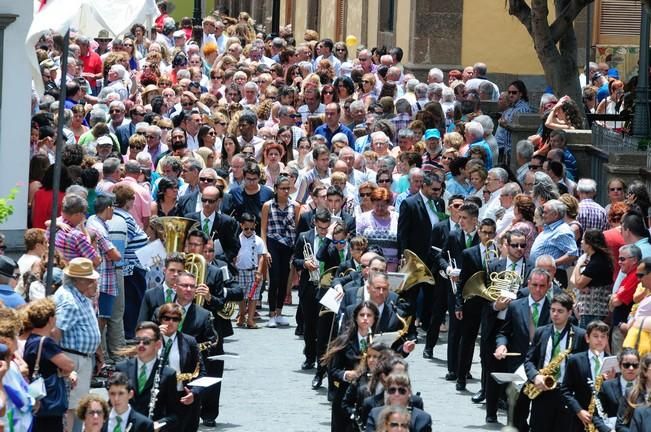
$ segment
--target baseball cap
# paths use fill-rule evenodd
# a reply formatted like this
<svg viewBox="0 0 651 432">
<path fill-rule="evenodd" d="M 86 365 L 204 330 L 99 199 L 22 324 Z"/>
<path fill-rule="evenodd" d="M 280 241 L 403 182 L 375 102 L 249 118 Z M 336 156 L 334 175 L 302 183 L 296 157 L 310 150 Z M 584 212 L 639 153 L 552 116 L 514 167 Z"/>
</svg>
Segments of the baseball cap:
<svg viewBox="0 0 651 432">
<path fill-rule="evenodd" d="M 433 138 L 440 139 L 441 137 L 440 133 L 438 129 L 427 129 L 425 133 L 425 140 Z"/>
<path fill-rule="evenodd" d="M 186 36 L 185 31 L 183 30 L 178 30 L 174 32 L 173 35 L 174 38 L 182 38 Z"/>
<path fill-rule="evenodd" d="M 113 145 L 113 143 L 112 139 L 108 136 L 102 136 L 97 139 L 97 146 L 104 145 Z"/>
</svg>

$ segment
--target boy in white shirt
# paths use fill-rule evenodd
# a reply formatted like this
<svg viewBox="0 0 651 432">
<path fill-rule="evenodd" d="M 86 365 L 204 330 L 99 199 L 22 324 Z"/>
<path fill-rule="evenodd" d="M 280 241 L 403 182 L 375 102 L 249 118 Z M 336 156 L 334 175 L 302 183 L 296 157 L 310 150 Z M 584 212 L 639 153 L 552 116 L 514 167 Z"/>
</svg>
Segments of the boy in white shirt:
<svg viewBox="0 0 651 432">
<path fill-rule="evenodd" d="M 265 271 L 265 247 L 262 239 L 255 232 L 256 224 L 254 216 L 247 213 L 243 213 L 240 218 L 240 222 L 241 232 L 239 236 L 239 240 L 241 246 L 236 261 L 236 266 L 238 270 L 238 282 L 244 291 L 246 297 L 240 302 L 239 309 L 239 315 L 237 323 L 237 327 L 245 327 L 251 329 L 256 329 L 260 327 L 255 323 L 256 302 L 260 294 L 262 282 L 262 276 Z"/>
</svg>

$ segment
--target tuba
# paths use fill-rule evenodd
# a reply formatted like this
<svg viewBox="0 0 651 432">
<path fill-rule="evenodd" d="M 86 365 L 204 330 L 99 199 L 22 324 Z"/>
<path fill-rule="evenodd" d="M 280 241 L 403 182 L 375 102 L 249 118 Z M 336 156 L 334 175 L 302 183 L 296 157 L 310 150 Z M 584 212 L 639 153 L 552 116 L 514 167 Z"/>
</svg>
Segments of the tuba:
<svg viewBox="0 0 651 432">
<path fill-rule="evenodd" d="M 184 254 L 183 250 L 188 233 L 199 223 L 195 220 L 181 217 L 161 217 L 156 218 L 157 224 L 157 234 L 162 241 L 168 254 L 174 252 L 183 253 L 185 260 L 184 269 L 194 275 L 197 281 L 197 285 L 205 283 L 205 279 L 207 270 L 207 263 L 204 257 L 200 254 Z M 196 305 L 203 306 L 205 299 L 201 296 L 195 296 Z"/>
<path fill-rule="evenodd" d="M 404 263 L 399 270 L 399 273 L 404 273 L 408 275 L 403 285 L 396 290 L 396 294 L 400 295 L 408 291 L 416 285 L 423 283 L 431 285 L 435 285 L 435 280 L 430 270 L 427 266 L 415 253 L 408 249 L 403 250 Z"/>
</svg>

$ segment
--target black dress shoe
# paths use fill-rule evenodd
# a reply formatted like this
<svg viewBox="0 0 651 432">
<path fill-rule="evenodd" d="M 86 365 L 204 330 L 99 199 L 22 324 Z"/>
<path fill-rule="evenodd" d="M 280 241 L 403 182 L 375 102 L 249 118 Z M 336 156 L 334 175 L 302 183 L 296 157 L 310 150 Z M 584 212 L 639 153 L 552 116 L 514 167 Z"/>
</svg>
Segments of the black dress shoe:
<svg viewBox="0 0 651 432">
<path fill-rule="evenodd" d="M 302 327 L 297 326 L 294 333 L 297 336 L 302 336 L 304 335 L 304 331 Z"/>
<path fill-rule="evenodd" d="M 478 403 L 476 404 L 482 403 L 485 399 L 485 393 L 483 389 L 480 389 L 478 392 L 473 395 L 471 399 L 473 403 Z"/>
<path fill-rule="evenodd" d="M 319 389 L 322 385 L 323 378 L 321 375 L 317 374 L 318 375 L 315 375 L 312 381 L 312 389 L 317 390 L 315 389 Z"/>
<path fill-rule="evenodd" d="M 425 348 L 423 352 L 423 358 L 428 359 L 432 359 L 433 357 L 433 350 L 431 349 Z"/>
<path fill-rule="evenodd" d="M 485 419 L 485 422 L 488 423 L 497 423 L 498 421 L 497 416 L 491 415 L 487 415 Z"/>
<path fill-rule="evenodd" d="M 314 362 L 310 362 L 306 360 L 301 366 L 301 370 L 309 370 L 314 369 Z"/>
<path fill-rule="evenodd" d="M 466 382 L 463 382 L 457 381 L 456 386 L 456 390 L 459 391 L 465 391 L 466 389 Z"/>
<path fill-rule="evenodd" d="M 448 372 L 445 377 L 445 380 L 448 381 L 456 381 L 457 379 L 457 374 L 454 372 Z"/>
<path fill-rule="evenodd" d="M 473 378 L 473 376 L 469 373 L 466 374 L 466 379 L 468 380 L 472 380 Z"/>
<path fill-rule="evenodd" d="M 498 409 L 504 411 L 508 411 L 508 404 L 505 400 L 501 399 L 499 399 L 498 402 Z"/>
<path fill-rule="evenodd" d="M 203 426 L 210 427 L 216 427 L 216 421 L 213 419 L 203 419 Z"/>
</svg>

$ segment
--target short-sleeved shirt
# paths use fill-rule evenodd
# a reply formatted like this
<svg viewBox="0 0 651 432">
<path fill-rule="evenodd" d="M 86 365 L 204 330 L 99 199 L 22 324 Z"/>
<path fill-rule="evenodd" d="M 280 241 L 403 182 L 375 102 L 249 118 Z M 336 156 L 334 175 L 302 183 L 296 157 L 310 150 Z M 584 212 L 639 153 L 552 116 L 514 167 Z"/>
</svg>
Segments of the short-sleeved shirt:
<svg viewBox="0 0 651 432">
<path fill-rule="evenodd" d="M 60 343 L 61 348 L 74 350 L 86 354 L 90 355 L 94 354 L 100 343 L 101 338 L 98 323 L 92 301 L 88 298 L 81 294 L 75 286 L 64 285 L 53 294 L 53 299 L 56 305 L 56 325 L 62 332 L 62 337 Z"/>
<path fill-rule="evenodd" d="M 133 272 L 133 267 L 136 266 L 142 268 L 142 266 L 135 252 L 139 249 L 147 245 L 148 241 L 147 235 L 139 226 L 133 217 L 126 211 L 120 208 L 116 208 L 114 211 L 113 218 L 121 218 L 126 223 L 127 229 L 127 243 L 123 257 L 124 264 L 123 268 L 124 276 L 131 276 Z"/>
<path fill-rule="evenodd" d="M 245 237 L 244 233 L 240 233 L 239 238 L 240 244 L 241 246 L 236 261 L 236 266 L 238 270 L 246 270 L 257 269 L 259 255 L 265 254 L 265 247 L 263 241 L 259 236 L 255 235 L 249 237 Z"/>
<path fill-rule="evenodd" d="M 83 64 L 83 72 L 97 74 L 103 72 L 103 63 L 100 56 L 95 52 L 89 49 L 87 56 L 79 56 L 79 57 Z M 91 87 L 96 88 L 96 79 L 88 78 L 87 80 Z"/>
<path fill-rule="evenodd" d="M 54 363 L 50 362 L 52 358 L 62 352 L 61 347 L 57 344 L 55 340 L 49 337 L 44 337 L 39 368 L 39 373 L 44 377 L 48 377 L 58 372 L 58 368 Z M 25 344 L 23 357 L 29 367 L 30 377 L 33 373 L 36 365 L 36 361 L 39 346 L 42 336 L 34 334 L 30 334 Z"/>
<path fill-rule="evenodd" d="M 151 215 L 151 204 L 152 200 L 149 191 L 134 179 L 130 177 L 125 177 L 122 181 L 118 182 L 111 186 L 110 191 L 118 185 L 127 185 L 134 191 L 135 197 L 133 205 L 129 212 L 141 228 L 144 228 L 143 218 L 149 218 Z"/>
<path fill-rule="evenodd" d="M 322 135 L 326 138 L 326 142 L 329 149 L 333 148 L 331 140 L 337 133 L 343 133 L 347 136 L 349 145 L 353 145 L 355 143 L 356 139 L 353 133 L 349 128 L 342 124 L 340 124 L 333 132 L 327 124 L 323 124 L 315 129 L 314 134 Z"/>
<path fill-rule="evenodd" d="M 117 277 L 114 262 L 107 257 L 108 252 L 115 248 L 109 237 L 109 228 L 105 221 L 94 215 L 89 218 L 87 223 L 88 229 L 93 231 L 96 235 L 96 241 L 98 249 L 102 258 L 98 271 L 100 275 L 99 286 L 100 292 L 113 296 L 117 296 Z"/>
<path fill-rule="evenodd" d="M 582 275 L 591 278 L 590 286 L 599 286 L 612 285 L 612 268 L 613 266 L 610 257 L 600 252 L 596 252 L 591 256 L 589 261 L 582 273 Z"/>
<path fill-rule="evenodd" d="M 61 230 L 57 230 L 55 241 L 55 247 L 63 256 L 66 261 L 70 261 L 75 258 L 80 257 L 88 258 L 92 261 L 98 257 L 97 253 L 87 237 L 83 232 L 75 227 L 68 232 Z M 63 217 L 63 222 L 71 226 L 74 225 Z"/>
</svg>

